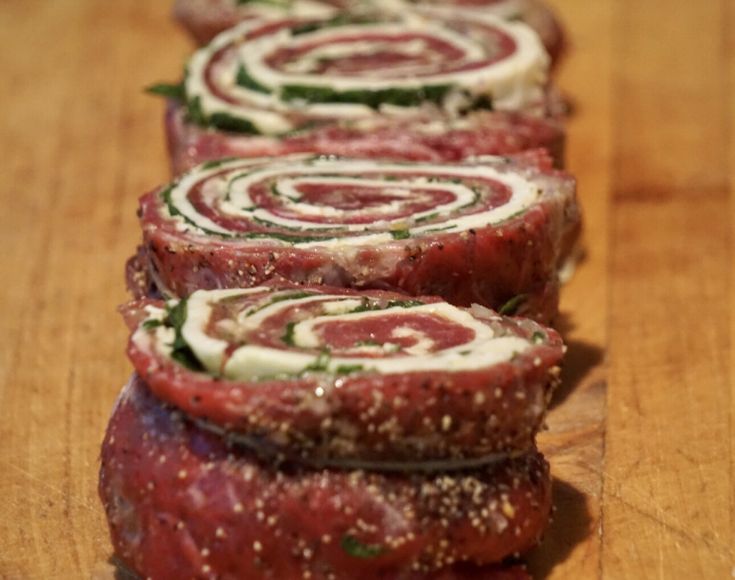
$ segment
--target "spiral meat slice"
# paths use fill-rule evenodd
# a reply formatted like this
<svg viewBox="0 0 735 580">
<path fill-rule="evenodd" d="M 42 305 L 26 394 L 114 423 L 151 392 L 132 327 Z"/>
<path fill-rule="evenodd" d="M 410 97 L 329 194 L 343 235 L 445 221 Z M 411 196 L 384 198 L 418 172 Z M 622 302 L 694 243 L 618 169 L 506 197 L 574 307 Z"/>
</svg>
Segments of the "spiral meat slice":
<svg viewBox="0 0 735 580">
<path fill-rule="evenodd" d="M 189 62 L 184 83 L 186 102 L 191 120 L 221 129 L 261 135 L 282 135 L 322 121 L 367 119 L 382 115 L 401 118 L 437 116 L 456 118 L 476 109 L 544 111 L 548 58 L 536 35 L 523 24 L 506 22 L 489 16 L 464 17 L 443 10 L 426 13 L 408 12 L 402 15 L 340 17 L 324 20 L 292 19 L 246 22 L 218 36 L 212 43 L 196 52 Z"/>
<path fill-rule="evenodd" d="M 359 160 L 295 157 L 276 160 L 231 160 L 202 165 L 168 186 L 142 197 L 140 215 L 149 273 L 163 294 L 185 296 L 197 289 L 251 287 L 272 279 L 285 279 L 300 283 L 398 290 L 412 295 L 435 294 L 454 304 L 468 306 L 475 303 L 498 310 L 512 300 L 516 306 L 511 311 L 548 323 L 555 316 L 558 300 L 557 269 L 579 226 L 574 180 L 563 173 L 539 169 L 537 162 L 514 162 L 498 157 L 465 164 L 412 164 Z"/>
<path fill-rule="evenodd" d="M 529 320 L 503 317 L 484 309 L 460 309 L 435 298 L 409 298 L 399 294 L 375 291 L 362 293 L 324 287 L 270 286 L 254 288 L 195 292 L 187 299 L 164 302 L 146 301 L 133 303 L 124 310 L 132 329 L 128 352 L 135 368 L 158 397 L 202 421 L 202 428 L 228 435 L 266 455 L 289 457 L 312 465 L 406 470 L 466 467 L 496 460 L 503 455 L 527 452 L 541 424 L 564 350 L 558 334 Z"/>
<path fill-rule="evenodd" d="M 545 47 L 554 60 L 558 58 L 564 46 L 564 35 L 561 25 L 547 5 L 539 0 L 375 0 L 280 0 L 276 1 L 208 0 L 176 0 L 174 8 L 174 16 L 189 32 L 199 44 L 206 44 L 219 33 L 245 20 L 256 18 L 278 18 L 289 14 L 304 17 L 333 16 L 340 12 L 352 12 L 369 10 L 377 5 L 384 9 L 403 10 L 422 6 L 443 5 L 455 10 L 470 10 L 492 15 L 508 20 L 520 20 L 532 27 L 542 40 Z"/>
</svg>

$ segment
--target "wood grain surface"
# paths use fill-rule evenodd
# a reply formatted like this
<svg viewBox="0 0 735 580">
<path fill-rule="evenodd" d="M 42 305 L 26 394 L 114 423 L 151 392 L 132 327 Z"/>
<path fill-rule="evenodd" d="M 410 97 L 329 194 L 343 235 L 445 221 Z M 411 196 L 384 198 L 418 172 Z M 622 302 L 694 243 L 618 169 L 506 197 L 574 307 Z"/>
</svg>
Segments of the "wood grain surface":
<svg viewBox="0 0 735 580">
<path fill-rule="evenodd" d="M 585 217 L 585 259 L 563 293 L 561 326 L 569 345 L 564 380 L 540 443 L 553 462 L 557 514 L 544 544 L 529 556 L 529 568 L 538 578 L 718 578 L 735 575 L 735 430 L 733 248 L 735 150 L 735 6 L 731 0 L 555 0 L 572 37 L 573 47 L 559 74 L 559 84 L 576 105 L 569 127 L 568 167 L 577 175 Z M 135 212 L 137 196 L 167 179 L 160 102 L 142 94 L 141 87 L 158 80 L 176 80 L 191 46 L 168 18 L 169 1 L 6 0 L 0 4 L 0 67 L 6 83 L 0 94 L 0 460 L 0 579 L 111 578 L 111 550 L 96 488 L 99 445 L 114 398 L 131 370 L 123 353 L 126 333 L 115 309 L 124 299 L 123 264 L 139 240 Z"/>
</svg>

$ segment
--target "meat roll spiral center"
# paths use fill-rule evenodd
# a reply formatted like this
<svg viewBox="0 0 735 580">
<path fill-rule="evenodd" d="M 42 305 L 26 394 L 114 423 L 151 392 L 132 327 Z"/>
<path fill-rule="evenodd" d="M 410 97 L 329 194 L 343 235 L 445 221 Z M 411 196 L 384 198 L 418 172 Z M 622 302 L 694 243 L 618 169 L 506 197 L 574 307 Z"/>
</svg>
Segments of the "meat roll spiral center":
<svg viewBox="0 0 735 580">
<path fill-rule="evenodd" d="M 536 201 L 542 193 L 534 183 L 520 175 L 504 173 L 489 165 L 408 165 L 367 161 L 345 161 L 324 159 L 305 159 L 300 162 L 276 163 L 262 168 L 250 161 L 230 161 L 216 167 L 189 174 L 164 193 L 168 214 L 181 222 L 181 228 L 196 233 L 286 242 L 300 246 L 377 244 L 440 232 L 456 233 L 500 223 L 524 211 Z"/>
<path fill-rule="evenodd" d="M 466 311 L 445 303 L 424 303 L 413 300 L 379 300 L 308 292 L 286 291 L 263 295 L 263 291 L 256 289 L 236 289 L 195 293 L 186 301 L 187 316 L 181 327 L 181 335 L 208 372 L 234 380 L 254 380 L 303 375 L 309 372 L 323 372 L 340 375 L 361 372 L 398 373 L 416 371 L 446 370 L 461 371 L 474 370 L 507 361 L 531 347 L 533 341 L 519 336 L 504 336 Z M 141 346 L 152 340 L 152 348 L 170 357 L 175 341 L 174 327 L 161 324 L 152 332 L 143 325 L 133 339 Z M 167 315 L 166 310 L 149 307 L 150 321 L 163 321 Z"/>
<path fill-rule="evenodd" d="M 404 15 L 337 17 L 321 20 L 248 21 L 218 36 L 210 45 L 197 52 L 189 63 L 185 87 L 191 116 L 200 122 L 247 133 L 280 134 L 298 129 L 314 121 L 329 119 L 361 119 L 380 113 L 403 116 L 436 113 L 455 118 L 480 107 L 505 110 L 532 109 L 541 105 L 549 59 L 536 35 L 527 26 L 486 15 L 471 18 L 445 11 L 408 11 Z"/>
</svg>

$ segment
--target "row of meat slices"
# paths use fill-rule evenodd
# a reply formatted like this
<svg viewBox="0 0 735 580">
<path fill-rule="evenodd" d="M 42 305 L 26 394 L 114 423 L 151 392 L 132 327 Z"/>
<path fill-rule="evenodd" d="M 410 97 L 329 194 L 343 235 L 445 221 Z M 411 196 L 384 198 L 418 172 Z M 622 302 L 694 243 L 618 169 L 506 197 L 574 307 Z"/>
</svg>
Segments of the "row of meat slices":
<svg viewBox="0 0 735 580">
<path fill-rule="evenodd" d="M 128 354 L 136 372 L 118 399 L 103 445 L 100 488 L 117 557 L 127 569 L 145 578 L 351 579 L 512 579 L 529 577 L 515 558 L 539 542 L 551 515 L 550 468 L 534 445 L 556 383 L 565 346 L 550 324 L 557 313 L 560 268 L 573 256 L 580 224 L 573 179 L 561 171 L 564 137 L 559 100 L 547 80 L 548 55 L 558 58 L 564 37 L 550 12 L 534 0 L 497 0 L 433 4 L 401 0 L 249 2 L 230 0 L 177 0 L 176 15 L 202 44 L 215 39 L 193 55 L 181 84 L 155 87 L 169 98 L 167 132 L 175 180 L 141 198 L 142 245 L 127 266 L 128 285 L 135 300 L 121 309 L 131 331 Z M 540 34 L 542 42 L 518 20 L 524 20 Z"/>
</svg>

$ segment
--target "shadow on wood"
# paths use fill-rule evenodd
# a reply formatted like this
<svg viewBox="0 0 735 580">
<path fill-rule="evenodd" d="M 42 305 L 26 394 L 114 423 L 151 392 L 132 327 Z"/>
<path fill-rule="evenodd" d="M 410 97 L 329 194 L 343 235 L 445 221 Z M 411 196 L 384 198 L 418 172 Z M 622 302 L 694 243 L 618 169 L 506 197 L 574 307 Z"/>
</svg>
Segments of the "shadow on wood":
<svg viewBox="0 0 735 580">
<path fill-rule="evenodd" d="M 565 481 L 554 479 L 552 492 L 555 511 L 552 522 L 541 545 L 530 552 L 527 558 L 528 569 L 533 578 L 537 580 L 548 577 L 555 566 L 566 559 L 576 545 L 584 541 L 592 532 L 591 527 L 592 519 L 587 506 L 586 495 Z"/>
<path fill-rule="evenodd" d="M 105 562 L 100 562 L 95 568 L 91 576 L 91 580 L 142 580 L 137 574 L 126 567 L 119 558 L 113 555 Z"/>
<path fill-rule="evenodd" d="M 573 322 L 567 313 L 561 313 L 556 322 L 555 326 L 564 339 L 568 349 L 562 365 L 561 385 L 556 389 L 549 408 L 555 408 L 565 401 L 569 396 L 581 383 L 591 370 L 597 368 L 604 359 L 604 350 L 600 347 L 590 343 L 568 339 L 567 337 L 574 328 Z"/>
</svg>

